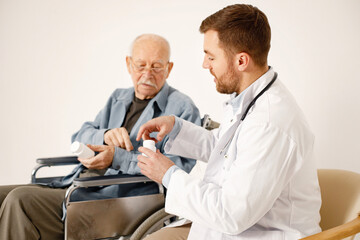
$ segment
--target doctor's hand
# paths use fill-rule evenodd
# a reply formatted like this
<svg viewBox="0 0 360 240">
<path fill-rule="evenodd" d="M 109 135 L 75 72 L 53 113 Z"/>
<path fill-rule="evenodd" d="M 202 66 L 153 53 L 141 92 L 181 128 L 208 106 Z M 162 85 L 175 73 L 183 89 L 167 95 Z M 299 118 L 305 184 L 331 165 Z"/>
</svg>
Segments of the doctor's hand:
<svg viewBox="0 0 360 240">
<path fill-rule="evenodd" d="M 163 116 L 156 118 L 149 121 L 141 126 L 138 133 L 136 140 L 139 141 L 142 137 L 143 139 L 144 140 L 148 140 L 150 139 L 155 141 L 156 142 L 162 141 L 164 137 L 172 130 L 175 123 L 175 117 L 173 116 Z M 156 139 L 150 137 L 150 133 L 152 133 L 153 132 L 158 132 Z"/>
<path fill-rule="evenodd" d="M 129 134 L 128 134 L 127 130 L 123 127 L 119 128 L 115 128 L 108 131 L 104 134 L 104 142 L 109 146 L 116 146 L 128 150 L 126 151 L 130 151 L 133 150 L 133 146 L 130 140 Z"/>
<path fill-rule="evenodd" d="M 112 163 L 115 151 L 115 147 L 113 146 L 99 145 L 93 145 L 87 144 L 88 147 L 94 151 L 100 153 L 95 156 L 91 158 L 86 159 L 78 158 L 78 159 L 83 165 L 89 169 L 104 169 L 109 167 Z"/>
<path fill-rule="evenodd" d="M 171 166 L 175 165 L 170 159 L 165 156 L 164 156 L 158 149 L 156 153 L 148 149 L 140 146 L 138 150 L 142 153 L 146 154 L 148 157 L 142 155 L 138 155 L 137 160 L 138 158 L 138 165 L 141 170 L 141 173 L 156 182 L 161 184 L 164 176 L 167 171 Z"/>
</svg>

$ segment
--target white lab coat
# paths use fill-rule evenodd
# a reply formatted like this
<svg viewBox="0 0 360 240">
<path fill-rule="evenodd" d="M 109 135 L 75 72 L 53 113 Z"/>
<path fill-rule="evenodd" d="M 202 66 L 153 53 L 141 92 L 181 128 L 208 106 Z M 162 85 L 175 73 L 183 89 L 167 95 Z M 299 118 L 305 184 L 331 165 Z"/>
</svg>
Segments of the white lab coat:
<svg viewBox="0 0 360 240">
<path fill-rule="evenodd" d="M 181 170 L 177 170 L 172 174 L 168 188 L 165 208 L 167 212 L 180 216 L 193 221 L 188 239 L 193 240 L 239 239 L 276 240 L 292 240 L 316 233 L 320 231 L 319 223 L 320 219 L 319 211 L 321 203 L 320 193 L 315 165 L 313 159 L 313 148 L 314 138 L 306 122 L 302 113 L 292 96 L 278 79 L 274 83 L 269 90 L 260 97 L 243 122 L 239 121 L 249 103 L 271 80 L 275 72 L 271 69 L 247 89 L 239 106 L 232 106 L 230 99 L 225 105 L 225 113 L 220 128 L 211 132 L 185 121 L 179 133 L 175 139 L 170 139 L 165 149 L 169 153 L 197 159 L 209 162 L 203 180 L 192 176 Z M 233 136 L 226 153 L 220 151 Z M 234 115 L 233 108 L 239 108 Z"/>
</svg>

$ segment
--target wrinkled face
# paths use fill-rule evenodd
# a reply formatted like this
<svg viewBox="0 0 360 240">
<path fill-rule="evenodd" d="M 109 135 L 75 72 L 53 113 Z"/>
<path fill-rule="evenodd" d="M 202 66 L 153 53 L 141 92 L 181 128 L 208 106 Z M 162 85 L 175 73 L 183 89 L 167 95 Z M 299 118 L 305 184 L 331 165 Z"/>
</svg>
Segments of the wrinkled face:
<svg viewBox="0 0 360 240">
<path fill-rule="evenodd" d="M 224 51 L 219 45 L 218 33 L 213 30 L 208 30 L 204 35 L 204 50 L 205 54 L 203 64 L 203 68 L 211 70 L 209 71 L 214 77 L 214 83 L 215 81 L 217 91 L 220 93 L 230 94 L 239 91 L 239 78 L 235 70 L 235 65 L 233 65 L 231 59 L 228 58 Z"/>
<path fill-rule="evenodd" d="M 169 75 L 173 65 L 173 63 L 169 62 L 169 53 L 166 47 L 161 42 L 148 39 L 144 39 L 138 41 L 134 43 L 131 57 L 128 56 L 126 59 L 128 71 L 130 74 L 134 85 L 135 91 L 135 96 L 140 99 L 151 99 L 160 91 Z"/>
</svg>

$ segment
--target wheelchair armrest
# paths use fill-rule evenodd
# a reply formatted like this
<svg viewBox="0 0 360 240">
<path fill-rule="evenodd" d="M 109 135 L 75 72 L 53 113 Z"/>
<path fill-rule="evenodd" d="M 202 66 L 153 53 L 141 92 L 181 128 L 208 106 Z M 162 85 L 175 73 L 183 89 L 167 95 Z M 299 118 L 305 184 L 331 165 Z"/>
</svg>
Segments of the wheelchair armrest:
<svg viewBox="0 0 360 240">
<path fill-rule="evenodd" d="M 145 176 L 141 175 L 131 175 L 123 174 L 121 175 L 112 175 L 102 176 L 83 178 L 78 178 L 74 179 L 73 183 L 69 188 L 66 193 L 65 197 L 65 201 L 66 205 L 70 202 L 70 197 L 73 192 L 77 189 L 80 188 L 84 188 L 98 186 L 104 186 L 122 184 L 135 183 L 148 182 L 152 182 L 154 181 L 150 179 Z M 164 194 L 164 188 L 161 183 L 160 185 L 158 182 L 159 192 L 160 194 Z"/>
<path fill-rule="evenodd" d="M 74 186 L 81 187 L 106 186 L 108 185 L 121 184 L 133 183 L 144 182 L 150 182 L 154 181 L 150 179 L 145 176 L 141 175 L 131 175 L 123 174 L 121 175 L 115 175 L 99 176 L 95 177 L 79 178 L 74 179 L 73 184 Z"/>
<path fill-rule="evenodd" d="M 40 158 L 36 159 L 36 161 L 37 165 L 33 168 L 31 175 L 31 183 L 35 183 L 39 182 L 35 179 L 37 179 L 36 175 L 39 169 L 43 168 L 44 167 L 61 166 L 72 165 L 78 164 L 80 162 L 77 160 L 77 156 L 66 156 L 62 157 L 56 157 L 44 158 Z"/>
<path fill-rule="evenodd" d="M 221 124 L 217 122 L 213 120 L 212 120 L 208 114 L 205 114 L 203 118 L 201 119 L 201 123 L 202 127 L 208 130 L 212 130 L 218 128 L 220 125 Z"/>
<path fill-rule="evenodd" d="M 40 158 L 36 159 L 36 163 L 41 165 L 52 166 L 53 166 L 67 165 L 76 164 L 80 162 L 76 159 L 79 157 L 75 156 L 65 156 L 63 157 L 56 157 L 44 158 Z"/>
</svg>

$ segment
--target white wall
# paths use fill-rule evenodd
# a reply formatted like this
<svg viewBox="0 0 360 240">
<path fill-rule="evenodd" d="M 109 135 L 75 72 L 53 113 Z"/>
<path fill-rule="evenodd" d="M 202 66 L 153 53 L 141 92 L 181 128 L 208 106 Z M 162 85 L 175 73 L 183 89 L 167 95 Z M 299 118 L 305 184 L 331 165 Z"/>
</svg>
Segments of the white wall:
<svg viewBox="0 0 360 240">
<path fill-rule="evenodd" d="M 201 68 L 203 55 L 202 46 L 203 37 L 198 31 L 199 25 L 204 18 L 223 7 L 239 1 L 193 0 L 172 1 L 158 0 L 106 0 L 0 0 L 0 153 L 0 184 L 27 183 L 37 157 L 69 155 L 70 135 L 79 129 L 83 121 L 92 120 L 115 88 L 132 86 L 125 67 L 125 58 L 132 40 L 139 34 L 151 32 L 166 36 L 172 47 L 172 56 L 175 66 L 168 82 L 193 98 L 202 114 L 208 113 L 215 119 L 220 119 L 222 102 L 228 97 L 216 92 L 211 74 Z M 360 1 L 356 0 L 305 0 L 301 1 L 287 0 L 263 1 L 247 1 L 257 6 L 267 14 L 272 28 L 272 45 L 269 62 L 279 74 L 279 78 L 285 83 L 295 96 L 306 115 L 316 137 L 316 153 L 319 167 L 348 169 L 360 172 L 360 143 L 359 139 L 360 105 L 360 81 L 358 72 L 360 68 L 360 13 Z"/>
</svg>

